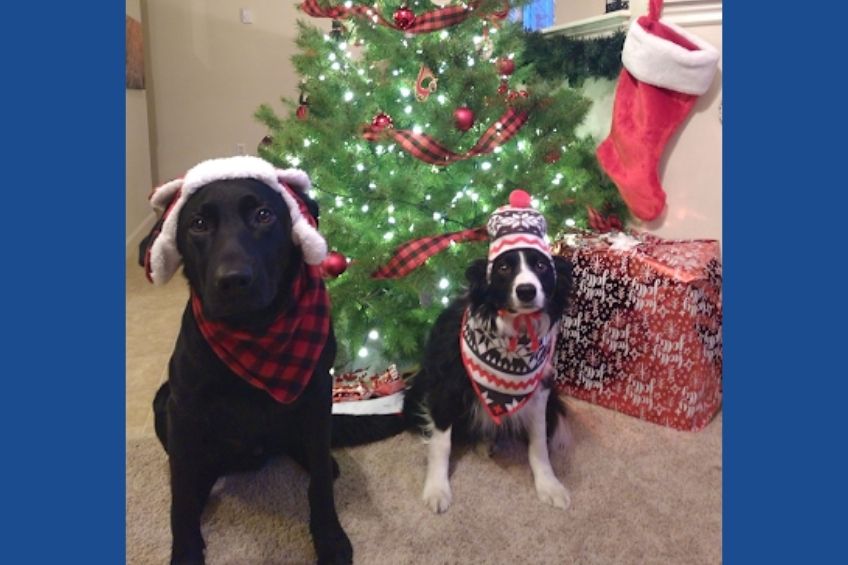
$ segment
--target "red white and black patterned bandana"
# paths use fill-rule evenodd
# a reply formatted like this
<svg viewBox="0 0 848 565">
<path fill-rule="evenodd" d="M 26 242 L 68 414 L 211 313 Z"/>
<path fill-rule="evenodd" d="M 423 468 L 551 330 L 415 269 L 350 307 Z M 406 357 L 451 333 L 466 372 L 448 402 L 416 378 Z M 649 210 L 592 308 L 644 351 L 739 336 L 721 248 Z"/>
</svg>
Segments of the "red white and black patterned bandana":
<svg viewBox="0 0 848 565">
<path fill-rule="evenodd" d="M 547 316 L 541 312 L 522 314 L 500 313 L 502 323 L 512 326 L 514 335 L 502 335 L 488 318 L 471 315 L 467 308 L 463 316 L 460 344 L 462 360 L 475 392 L 487 413 L 499 425 L 502 419 L 520 409 L 538 388 L 553 353 L 555 332 L 550 328 Z"/>
<path fill-rule="evenodd" d="M 231 327 L 225 323 L 210 321 L 204 318 L 200 298 L 193 291 L 191 299 L 194 316 L 202 334 L 219 359 L 235 373 L 252 385 L 265 391 L 280 403 L 287 404 L 296 400 L 309 383 L 328 338 L 330 325 L 330 306 L 329 297 L 320 274 L 320 268 L 304 264 L 292 287 L 291 301 L 287 309 L 276 318 L 270 327 L 257 334 Z"/>
</svg>

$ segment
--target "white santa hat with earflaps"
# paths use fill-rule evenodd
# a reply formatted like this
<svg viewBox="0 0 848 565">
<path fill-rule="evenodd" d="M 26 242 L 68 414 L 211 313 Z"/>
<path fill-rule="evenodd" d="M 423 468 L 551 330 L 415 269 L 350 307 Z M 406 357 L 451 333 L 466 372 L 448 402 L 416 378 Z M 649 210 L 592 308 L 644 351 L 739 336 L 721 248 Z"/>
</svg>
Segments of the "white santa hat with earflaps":
<svg viewBox="0 0 848 565">
<path fill-rule="evenodd" d="M 189 170 L 182 179 L 173 180 L 156 188 L 150 197 L 151 205 L 163 218 L 159 232 L 154 234 L 146 255 L 145 267 L 149 281 L 157 285 L 165 284 L 172 278 L 182 262 L 177 246 L 177 224 L 180 211 L 190 196 L 206 185 L 214 181 L 247 178 L 260 181 L 279 193 L 285 202 L 291 215 L 293 241 L 301 248 L 305 262 L 310 265 L 319 265 L 327 255 L 327 242 L 304 215 L 292 191 L 296 189 L 305 194 L 311 186 L 311 181 L 304 171 L 297 169 L 278 169 L 263 159 L 250 156 L 235 156 L 204 161 Z"/>
</svg>

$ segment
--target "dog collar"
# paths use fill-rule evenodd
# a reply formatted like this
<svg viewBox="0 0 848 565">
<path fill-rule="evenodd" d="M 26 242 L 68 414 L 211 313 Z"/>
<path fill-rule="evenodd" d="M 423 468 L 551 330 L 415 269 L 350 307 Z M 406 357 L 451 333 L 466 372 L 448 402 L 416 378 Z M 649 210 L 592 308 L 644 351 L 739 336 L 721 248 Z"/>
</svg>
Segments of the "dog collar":
<svg viewBox="0 0 848 565">
<path fill-rule="evenodd" d="M 230 370 L 253 386 L 265 391 L 280 403 L 288 404 L 296 400 L 309 383 L 328 339 L 330 324 L 330 305 L 329 298 L 318 268 L 304 264 L 292 287 L 292 300 L 285 312 L 281 313 L 266 330 L 259 334 L 233 328 L 225 323 L 210 321 L 203 316 L 201 300 L 198 295 L 192 291 L 191 302 L 193 314 L 201 333 L 216 355 Z"/>
<path fill-rule="evenodd" d="M 499 313 L 502 322 L 511 327 L 509 334 L 502 334 L 489 318 L 474 317 L 467 307 L 463 315 L 462 328 L 459 339 L 462 360 L 474 390 L 487 413 L 495 423 L 500 424 L 502 419 L 520 409 L 538 388 L 553 351 L 554 332 L 548 327 L 542 336 L 544 320 L 542 312 L 522 314 Z"/>
</svg>

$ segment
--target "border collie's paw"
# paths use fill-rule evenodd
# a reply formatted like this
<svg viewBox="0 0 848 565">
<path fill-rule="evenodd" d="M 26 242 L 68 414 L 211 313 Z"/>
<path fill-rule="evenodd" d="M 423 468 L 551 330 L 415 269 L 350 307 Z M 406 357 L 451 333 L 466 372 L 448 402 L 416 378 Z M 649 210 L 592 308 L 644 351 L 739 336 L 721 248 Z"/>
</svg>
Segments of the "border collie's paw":
<svg viewBox="0 0 848 565">
<path fill-rule="evenodd" d="M 564 510 L 570 506 L 571 500 L 569 491 L 554 477 L 547 477 L 536 481 L 536 488 L 537 494 L 540 500 L 545 503 Z"/>
<path fill-rule="evenodd" d="M 425 482 L 422 498 L 427 506 L 435 513 L 443 513 L 449 508 L 452 501 L 452 496 L 450 486 L 448 482 L 434 482 Z"/>
</svg>

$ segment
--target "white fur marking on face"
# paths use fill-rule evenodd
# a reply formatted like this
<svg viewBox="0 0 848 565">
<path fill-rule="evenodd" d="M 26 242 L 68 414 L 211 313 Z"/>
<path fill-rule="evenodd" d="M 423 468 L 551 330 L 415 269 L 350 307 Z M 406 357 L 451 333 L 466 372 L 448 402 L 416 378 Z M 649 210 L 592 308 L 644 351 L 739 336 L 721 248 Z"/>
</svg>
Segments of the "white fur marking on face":
<svg viewBox="0 0 848 565">
<path fill-rule="evenodd" d="M 450 506 L 452 498 L 448 475 L 451 444 L 451 427 L 443 431 L 435 427 L 428 443 L 428 459 L 427 472 L 422 497 L 426 505 L 435 513 L 445 512 Z"/>
<path fill-rule="evenodd" d="M 540 309 L 544 307 L 544 292 L 540 281 L 538 277 L 527 261 L 527 259 L 524 251 L 519 251 L 520 262 L 518 272 L 513 280 L 510 297 L 510 299 L 517 308 L 526 309 Z M 536 295 L 534 300 L 531 304 L 526 305 L 518 299 L 516 292 L 517 287 L 522 284 L 530 284 L 534 286 L 536 290 Z"/>
</svg>

